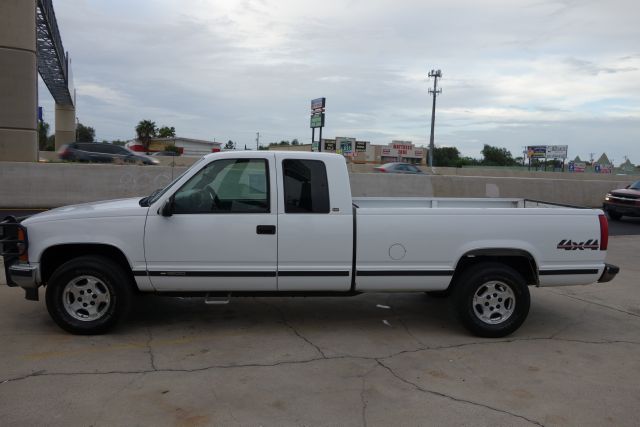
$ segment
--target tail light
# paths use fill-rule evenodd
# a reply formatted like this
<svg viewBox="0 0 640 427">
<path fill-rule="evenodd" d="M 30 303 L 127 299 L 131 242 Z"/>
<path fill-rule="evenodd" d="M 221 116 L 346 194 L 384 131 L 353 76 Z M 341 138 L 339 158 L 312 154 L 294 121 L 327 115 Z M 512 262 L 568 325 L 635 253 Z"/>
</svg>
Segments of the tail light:
<svg viewBox="0 0 640 427">
<path fill-rule="evenodd" d="M 63 157 L 69 154 L 68 146 L 67 145 L 63 145 L 58 151 L 58 155 L 61 157 Z"/>
<path fill-rule="evenodd" d="M 378 170 L 377 171 L 385 173 L 386 171 L 386 169 L 379 167 L 374 169 Z"/>
<path fill-rule="evenodd" d="M 599 216 L 600 232 L 600 250 L 607 250 L 608 246 L 608 239 L 609 235 L 608 226 L 608 222 L 606 217 L 604 214 L 600 214 Z"/>
</svg>

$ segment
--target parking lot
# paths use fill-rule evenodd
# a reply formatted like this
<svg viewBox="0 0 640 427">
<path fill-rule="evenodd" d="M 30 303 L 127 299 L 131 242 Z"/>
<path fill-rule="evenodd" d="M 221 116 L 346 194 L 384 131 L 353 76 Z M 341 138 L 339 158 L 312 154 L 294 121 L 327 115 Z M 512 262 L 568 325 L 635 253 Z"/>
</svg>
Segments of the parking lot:
<svg viewBox="0 0 640 427">
<path fill-rule="evenodd" d="M 205 306 L 200 299 L 141 298 L 131 319 L 111 335 L 89 337 L 73 336 L 60 331 L 49 318 L 44 304 L 25 301 L 19 289 L 0 288 L 0 419 L 4 425 L 282 425 L 637 425 L 640 414 L 640 292 L 638 285 L 640 236 L 611 237 L 609 260 L 623 269 L 613 282 L 585 287 L 532 289 L 532 309 L 524 326 L 511 337 L 495 340 L 472 337 L 455 321 L 444 301 L 417 294 L 374 294 L 348 298 L 239 298 L 224 306 Z"/>
</svg>

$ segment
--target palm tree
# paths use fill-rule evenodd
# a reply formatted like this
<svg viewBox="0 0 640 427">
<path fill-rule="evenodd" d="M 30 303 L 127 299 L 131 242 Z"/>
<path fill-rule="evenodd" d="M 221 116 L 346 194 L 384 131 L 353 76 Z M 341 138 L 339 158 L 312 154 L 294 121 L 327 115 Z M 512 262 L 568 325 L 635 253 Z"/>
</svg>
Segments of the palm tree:
<svg viewBox="0 0 640 427">
<path fill-rule="evenodd" d="M 141 120 L 135 129 L 137 135 L 137 139 L 142 142 L 144 147 L 148 152 L 149 144 L 152 138 L 156 136 L 157 131 L 155 122 L 148 120 Z"/>
</svg>

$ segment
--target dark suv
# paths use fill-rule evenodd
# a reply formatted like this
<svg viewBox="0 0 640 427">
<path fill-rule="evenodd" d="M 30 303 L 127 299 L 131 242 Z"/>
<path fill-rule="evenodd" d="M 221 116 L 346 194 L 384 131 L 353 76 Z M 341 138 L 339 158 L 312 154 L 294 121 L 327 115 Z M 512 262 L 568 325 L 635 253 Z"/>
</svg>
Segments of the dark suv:
<svg viewBox="0 0 640 427">
<path fill-rule="evenodd" d="M 109 163 L 118 162 L 150 165 L 159 164 L 158 160 L 143 155 L 137 154 L 121 146 L 105 143 L 74 142 L 67 145 L 62 146 L 59 152 L 59 156 L 62 160 L 73 161 Z"/>
<path fill-rule="evenodd" d="M 610 191 L 605 197 L 603 204 L 603 209 L 612 220 L 619 220 L 623 215 L 626 216 L 640 217 L 640 181 L 637 181 L 623 189 L 618 189 Z"/>
</svg>

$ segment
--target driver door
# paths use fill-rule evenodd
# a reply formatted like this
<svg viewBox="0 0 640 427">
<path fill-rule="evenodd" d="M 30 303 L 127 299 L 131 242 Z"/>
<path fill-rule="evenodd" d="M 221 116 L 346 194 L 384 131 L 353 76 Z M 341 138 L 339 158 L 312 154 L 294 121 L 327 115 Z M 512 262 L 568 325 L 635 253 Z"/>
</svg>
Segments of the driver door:
<svg viewBox="0 0 640 427">
<path fill-rule="evenodd" d="M 274 154 L 256 154 L 251 157 L 221 158 L 213 161 L 206 165 L 178 189 L 173 195 L 172 216 L 164 216 L 150 209 L 145 229 L 145 253 L 150 279 L 155 289 L 161 291 L 239 291 L 243 290 L 264 291 L 275 291 L 277 279 L 276 191 L 270 184 L 276 182 L 273 164 Z"/>
</svg>

